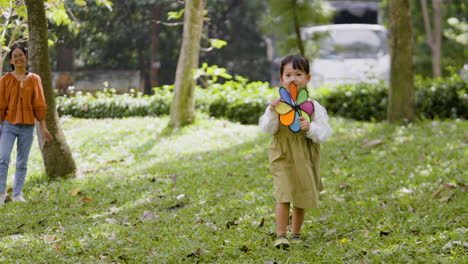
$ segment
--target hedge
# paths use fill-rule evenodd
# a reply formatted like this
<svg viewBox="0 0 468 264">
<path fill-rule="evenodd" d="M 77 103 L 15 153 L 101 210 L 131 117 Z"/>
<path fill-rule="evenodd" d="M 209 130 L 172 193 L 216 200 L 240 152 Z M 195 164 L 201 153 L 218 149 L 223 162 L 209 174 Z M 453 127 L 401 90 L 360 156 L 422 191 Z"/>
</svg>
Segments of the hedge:
<svg viewBox="0 0 468 264">
<path fill-rule="evenodd" d="M 150 96 L 136 93 L 117 95 L 113 89 L 99 92 L 95 95 L 79 93 L 72 96 L 57 97 L 59 115 L 69 115 L 81 118 L 118 118 L 134 116 L 156 116 L 169 114 L 172 95 L 173 86 L 164 86 L 154 89 L 154 94 Z M 269 87 L 268 83 L 260 82 L 229 81 L 223 84 L 213 84 L 208 88 L 197 87 L 195 92 L 196 110 L 204 112 L 213 117 L 224 118 L 246 124 L 256 124 L 267 106 L 273 99 L 278 97 L 278 89 Z M 384 83 L 376 84 L 364 84 L 342 85 L 332 88 L 324 88 L 309 91 L 312 97 L 326 107 L 329 114 L 359 120 L 385 120 L 386 114 L 388 89 Z M 468 99 L 467 82 L 457 75 L 442 79 L 423 79 L 417 78 L 415 82 L 417 110 L 421 118 L 467 118 L 468 112 Z"/>
</svg>

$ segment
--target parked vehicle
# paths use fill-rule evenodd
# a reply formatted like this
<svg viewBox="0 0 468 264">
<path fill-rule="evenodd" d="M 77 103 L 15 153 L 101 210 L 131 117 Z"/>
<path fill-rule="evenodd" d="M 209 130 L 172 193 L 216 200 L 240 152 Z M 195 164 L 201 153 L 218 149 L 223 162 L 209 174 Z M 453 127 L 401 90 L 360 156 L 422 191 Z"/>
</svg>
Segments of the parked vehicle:
<svg viewBox="0 0 468 264">
<path fill-rule="evenodd" d="M 336 24 L 302 28 L 303 38 L 307 44 L 313 44 L 317 46 L 316 57 L 311 60 L 311 73 L 312 77 L 311 82 L 312 87 L 317 88 L 323 85 L 331 85 L 347 83 L 370 82 L 377 82 L 383 80 L 388 82 L 390 73 L 390 57 L 387 44 L 387 32 L 386 28 L 380 25 L 372 24 Z"/>
</svg>

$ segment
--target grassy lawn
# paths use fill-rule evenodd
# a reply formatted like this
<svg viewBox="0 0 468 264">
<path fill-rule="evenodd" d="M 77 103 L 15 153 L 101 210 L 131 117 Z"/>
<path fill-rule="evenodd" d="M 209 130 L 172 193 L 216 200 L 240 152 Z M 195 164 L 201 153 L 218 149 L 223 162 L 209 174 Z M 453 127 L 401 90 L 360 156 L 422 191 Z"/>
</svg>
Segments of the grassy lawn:
<svg viewBox="0 0 468 264">
<path fill-rule="evenodd" d="M 268 148 L 270 137 L 260 133 L 256 126 L 247 126 L 201 117 L 196 125 L 170 133 L 164 130 L 168 118 L 132 118 L 116 120 L 97 120 L 63 119 L 63 127 L 80 170 L 77 179 L 49 182 L 43 175 L 42 161 L 36 143 L 33 148 L 25 190 L 27 203 L 8 203 L 0 209 L 0 263 L 291 263 L 466 263 L 468 248 L 466 237 L 468 229 L 467 191 L 468 187 L 468 120 L 425 121 L 409 126 L 398 126 L 386 123 L 370 123 L 331 118 L 334 134 L 330 140 L 323 144 L 322 175 L 326 189 L 321 196 L 321 210 L 308 211 L 303 232 L 306 242 L 287 251 L 271 247 L 275 229 L 273 189 L 268 163 Z"/>
</svg>

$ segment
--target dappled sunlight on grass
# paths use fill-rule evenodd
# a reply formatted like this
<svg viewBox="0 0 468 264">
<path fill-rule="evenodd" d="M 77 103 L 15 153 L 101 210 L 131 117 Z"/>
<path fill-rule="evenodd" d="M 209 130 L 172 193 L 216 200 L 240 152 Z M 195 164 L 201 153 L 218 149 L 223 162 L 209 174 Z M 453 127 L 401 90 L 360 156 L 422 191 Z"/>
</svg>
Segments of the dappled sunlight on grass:
<svg viewBox="0 0 468 264">
<path fill-rule="evenodd" d="M 63 119 L 63 127 L 80 171 L 79 178 L 47 182 L 43 176 L 42 162 L 37 148 L 31 153 L 32 161 L 25 188 L 27 204 L 9 203 L 0 208 L 0 261 L 95 263 L 125 262 L 136 263 L 288 263 L 316 262 L 329 263 L 341 262 L 394 263 L 446 263 L 463 258 L 465 251 L 457 243 L 467 236 L 463 221 L 466 216 L 466 156 L 468 121 L 424 121 L 415 125 L 399 126 L 387 123 L 357 122 L 339 118 L 330 119 L 335 132 L 330 140 L 322 145 L 322 174 L 326 190 L 321 197 L 321 209 L 308 212 L 302 234 L 306 240 L 304 246 L 294 247 L 287 251 L 277 250 L 271 246 L 275 230 L 273 187 L 268 164 L 268 148 L 270 136 L 260 133 L 256 126 L 247 126 L 201 116 L 194 125 L 177 130 L 166 130 L 167 117 L 88 120 Z"/>
</svg>

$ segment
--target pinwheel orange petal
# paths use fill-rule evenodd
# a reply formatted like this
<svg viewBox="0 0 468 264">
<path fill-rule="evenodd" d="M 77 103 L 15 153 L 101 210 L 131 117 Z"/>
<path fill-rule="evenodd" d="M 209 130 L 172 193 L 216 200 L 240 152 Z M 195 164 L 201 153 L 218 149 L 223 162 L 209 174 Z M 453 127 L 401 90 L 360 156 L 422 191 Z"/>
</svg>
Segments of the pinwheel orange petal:
<svg viewBox="0 0 468 264">
<path fill-rule="evenodd" d="M 295 116 L 296 111 L 291 111 L 286 114 L 280 114 L 280 121 L 283 125 L 288 126 L 292 124 L 294 122 Z"/>
<path fill-rule="evenodd" d="M 291 83 L 289 87 L 289 92 L 293 101 L 296 102 L 298 93 L 296 84 L 292 83 Z"/>
</svg>

